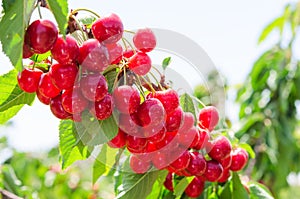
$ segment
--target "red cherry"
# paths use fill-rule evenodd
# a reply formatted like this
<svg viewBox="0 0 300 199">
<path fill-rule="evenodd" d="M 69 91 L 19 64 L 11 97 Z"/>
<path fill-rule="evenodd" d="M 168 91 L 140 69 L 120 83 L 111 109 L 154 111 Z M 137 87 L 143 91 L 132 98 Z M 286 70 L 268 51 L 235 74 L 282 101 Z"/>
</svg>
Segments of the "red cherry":
<svg viewBox="0 0 300 199">
<path fill-rule="evenodd" d="M 118 133 L 114 138 L 107 143 L 110 147 L 115 148 L 123 148 L 126 144 L 126 135 L 119 127 Z"/>
<path fill-rule="evenodd" d="M 223 168 L 221 164 L 218 162 L 214 160 L 211 160 L 207 161 L 207 167 L 204 175 L 205 175 L 206 180 L 212 182 L 216 182 L 220 179 L 223 172 Z"/>
<path fill-rule="evenodd" d="M 177 131 L 181 125 L 181 124 L 183 120 L 183 112 L 181 107 L 177 107 L 172 113 L 167 114 L 166 123 L 166 127 L 167 131 Z"/>
<path fill-rule="evenodd" d="M 103 45 L 99 43 L 96 39 L 89 39 L 83 43 L 79 50 L 79 54 L 78 61 L 79 63 L 82 67 L 82 69 L 97 72 L 101 72 L 105 70 L 109 64 L 109 56 L 107 48 Z"/>
<path fill-rule="evenodd" d="M 123 49 L 121 45 L 117 43 L 112 43 L 114 44 L 107 44 L 106 46 L 108 50 L 109 56 L 110 64 L 118 64 L 122 59 Z"/>
<path fill-rule="evenodd" d="M 128 59 L 134 55 L 134 51 L 131 49 L 129 49 L 123 52 L 123 57 L 127 58 Z"/>
<path fill-rule="evenodd" d="M 151 29 L 147 28 L 143 29 L 141 29 L 136 32 L 133 38 L 133 42 L 136 48 L 141 51 L 144 52 L 149 52 L 153 50 L 155 48 L 156 44 L 156 39 L 154 34 Z"/>
<path fill-rule="evenodd" d="M 176 137 L 178 141 L 180 144 L 181 145 L 187 148 L 189 148 L 191 145 L 198 131 L 196 127 L 193 127 L 188 130 L 186 131 L 179 131 L 177 137 Z"/>
<path fill-rule="evenodd" d="M 224 169 L 222 173 L 221 178 L 217 181 L 220 183 L 225 183 L 227 180 L 228 182 L 228 180 L 231 175 L 230 174 L 230 170 L 228 169 Z"/>
<path fill-rule="evenodd" d="M 130 115 L 124 114 L 120 114 L 119 117 L 119 124 L 118 122 L 119 128 L 127 134 L 134 136 L 135 136 L 139 135 L 140 131 L 139 120 L 138 122 L 137 117 L 135 113 L 134 113 Z"/>
<path fill-rule="evenodd" d="M 79 55 L 79 47 L 76 40 L 71 36 L 70 35 L 66 35 L 66 39 L 65 41 L 62 35 L 59 35 L 51 51 L 53 58 L 57 61 L 62 64 L 71 64 L 75 62 L 76 62 L 77 58 Z"/>
<path fill-rule="evenodd" d="M 157 91 L 153 94 L 148 95 L 147 97 L 152 98 L 152 97 L 158 99 L 163 105 L 165 109 L 167 114 L 169 114 L 173 112 L 179 105 L 179 97 L 176 91 L 171 89 L 167 89 L 169 90 L 161 91 Z"/>
<path fill-rule="evenodd" d="M 43 73 L 41 77 L 38 88 L 40 93 L 46 97 L 53 98 L 59 95 L 61 90 L 54 85 L 50 77 L 49 73 Z"/>
<path fill-rule="evenodd" d="M 91 108 L 90 111 L 98 120 L 104 120 L 108 118 L 112 115 L 113 103 L 112 96 L 109 94 L 107 94 L 102 100 L 95 102 L 94 107 Z"/>
<path fill-rule="evenodd" d="M 134 72 L 135 74 L 140 75 L 142 76 L 147 74 L 150 70 L 152 65 L 151 58 L 145 53 L 141 52 L 137 52 L 136 54 L 132 56 L 129 60 L 128 66 L 130 70 Z"/>
<path fill-rule="evenodd" d="M 162 104 L 159 100 L 152 98 L 148 99 L 146 99 L 139 107 L 137 113 L 139 119 L 143 127 L 150 126 L 154 128 L 152 129 L 157 128 L 157 133 L 162 127 L 162 123 L 163 125 L 166 119 L 166 116 L 164 108 Z"/>
<path fill-rule="evenodd" d="M 204 190 L 205 184 L 205 182 L 200 179 L 201 178 L 195 177 L 192 181 L 187 187 L 185 190 L 185 194 L 190 197 L 192 198 L 196 198 L 200 196 Z"/>
<path fill-rule="evenodd" d="M 215 128 L 218 123 L 219 119 L 219 114 L 216 108 L 212 106 L 208 106 L 202 109 L 201 110 L 199 116 L 199 127 L 211 131 Z"/>
<path fill-rule="evenodd" d="M 165 151 L 170 152 L 167 150 L 173 149 L 179 146 L 179 142 L 173 138 L 176 138 L 176 132 L 166 132 L 164 139 L 161 141 L 156 143 L 156 148 L 158 149 L 162 149 L 162 147 Z"/>
<path fill-rule="evenodd" d="M 186 169 L 190 174 L 196 176 L 200 176 L 204 174 L 206 170 L 207 165 L 206 161 L 204 157 L 201 153 L 197 152 L 193 152 L 191 153 L 190 154 L 190 161 L 188 167 Z"/>
<path fill-rule="evenodd" d="M 222 159 L 219 161 L 223 168 L 225 169 L 229 169 L 231 165 L 232 161 L 232 156 L 230 155 L 226 157 L 227 158 Z"/>
<path fill-rule="evenodd" d="M 162 169 L 166 167 L 168 164 L 167 157 L 165 153 L 159 151 L 157 152 L 156 152 L 152 158 L 152 162 L 154 166 L 158 169 Z"/>
<path fill-rule="evenodd" d="M 24 59 L 27 58 L 33 57 L 32 56 L 34 53 L 31 49 L 30 45 L 25 43 L 23 45 L 23 57 Z"/>
<path fill-rule="evenodd" d="M 64 110 L 63 106 L 62 105 L 62 100 L 61 95 L 60 95 L 56 96 L 57 97 L 51 99 L 50 103 L 50 107 L 51 111 L 55 117 L 59 118 L 60 119 L 71 119 L 72 117 L 72 115 Z"/>
<path fill-rule="evenodd" d="M 189 112 L 183 112 L 183 115 L 181 125 L 179 129 L 179 133 L 180 131 L 184 132 L 188 130 L 194 126 L 195 119 L 194 118 L 193 114 Z"/>
<path fill-rule="evenodd" d="M 87 108 L 89 103 L 87 100 L 82 94 L 79 88 L 75 88 L 70 90 L 65 91 L 62 95 L 62 104 L 65 110 L 70 113 L 73 114 L 77 114 L 82 112 Z"/>
<path fill-rule="evenodd" d="M 121 113 L 130 114 L 135 113 L 138 108 L 140 104 L 140 95 L 138 91 L 138 90 L 131 86 L 125 85 L 124 85 L 117 87 L 113 92 L 113 96 L 116 107 Z"/>
<path fill-rule="evenodd" d="M 99 101 L 101 100 L 107 95 L 108 91 L 108 86 L 105 77 L 101 74 L 89 74 L 87 75 L 82 77 L 80 81 L 80 88 L 83 95 L 90 101 Z"/>
<path fill-rule="evenodd" d="M 66 90 L 71 89 L 74 85 L 74 83 L 78 73 L 78 69 L 76 65 L 72 64 L 63 65 L 58 63 L 51 65 L 49 72 L 50 77 L 54 85 L 61 90 Z"/>
<path fill-rule="evenodd" d="M 143 153 L 147 145 L 147 139 L 134 136 L 128 135 L 127 136 L 127 140 L 126 138 L 127 144 L 127 148 L 130 152 L 135 153 Z"/>
<path fill-rule="evenodd" d="M 43 96 L 44 95 L 40 94 L 39 89 L 37 89 L 36 92 L 37 97 L 41 103 L 46 104 L 44 105 L 49 105 L 50 103 L 51 98 Z"/>
<path fill-rule="evenodd" d="M 208 132 L 206 131 L 202 131 L 201 129 L 199 132 L 200 137 L 199 141 L 193 148 L 197 150 L 200 150 L 206 148 L 207 152 L 211 151 L 210 150 L 209 143 L 210 136 Z"/>
<path fill-rule="evenodd" d="M 45 19 L 39 19 L 30 24 L 30 25 L 27 30 L 28 38 L 29 43 L 35 53 L 42 54 L 52 49 L 53 46 L 57 39 L 58 35 L 58 30 L 54 23 L 49 20 Z"/>
<path fill-rule="evenodd" d="M 224 136 L 219 136 L 213 140 L 212 143 L 212 147 L 208 154 L 211 158 L 216 160 L 219 161 L 229 156 L 231 152 L 232 148 L 230 141 Z"/>
<path fill-rule="evenodd" d="M 190 160 L 190 153 L 188 151 L 184 151 L 177 159 L 170 164 L 171 167 L 176 171 L 178 171 L 186 169 L 188 167 Z"/>
<path fill-rule="evenodd" d="M 232 151 L 232 160 L 230 168 L 230 170 L 235 171 L 239 171 L 243 169 L 246 165 L 248 161 L 248 153 L 242 148 L 237 148 Z"/>
<path fill-rule="evenodd" d="M 153 133 L 148 133 L 148 132 L 144 130 L 144 134 L 147 139 L 152 142 L 155 143 L 161 142 L 165 137 L 166 135 L 166 130 L 164 126 L 160 131 L 153 135 L 151 134 Z M 153 136 L 148 136 L 151 135 Z"/>
<path fill-rule="evenodd" d="M 36 68 L 32 69 L 30 68 L 26 68 L 20 73 L 19 73 L 17 78 L 19 87 L 24 91 L 30 93 L 32 93 L 36 91 L 38 87 L 41 76 L 43 73 L 42 71 Z"/>
<path fill-rule="evenodd" d="M 168 189 L 168 190 L 173 192 L 174 191 L 173 182 L 173 174 L 169 172 L 168 175 L 167 175 L 165 180 L 164 183 L 165 188 Z"/>
<path fill-rule="evenodd" d="M 92 29 L 91 27 L 92 32 L 95 37 L 99 42 L 103 42 L 105 44 L 110 44 L 118 42 L 122 37 L 124 31 L 123 24 L 120 18 L 115 14 L 109 14 L 111 15 L 107 16 L 97 19 L 92 25 Z"/>
<path fill-rule="evenodd" d="M 134 155 L 131 155 L 130 158 L 130 166 L 132 170 L 136 173 L 141 174 L 145 173 L 149 170 L 151 165 L 150 166 L 150 162 L 141 160 L 138 156 Z"/>
</svg>

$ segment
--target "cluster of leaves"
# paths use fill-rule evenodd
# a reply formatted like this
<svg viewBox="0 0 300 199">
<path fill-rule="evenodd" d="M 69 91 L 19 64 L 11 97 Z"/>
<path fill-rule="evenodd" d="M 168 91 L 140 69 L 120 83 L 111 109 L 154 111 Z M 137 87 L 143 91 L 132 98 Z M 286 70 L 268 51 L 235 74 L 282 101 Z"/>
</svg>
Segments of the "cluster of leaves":
<svg viewBox="0 0 300 199">
<path fill-rule="evenodd" d="M 272 191 L 277 197 L 280 190 L 287 186 L 287 177 L 291 171 L 299 172 L 300 150 L 299 133 L 297 136 L 297 127 L 299 123 L 297 116 L 297 105 L 300 99 L 300 62 L 294 55 L 294 46 L 300 19 L 300 3 L 293 5 L 287 5 L 283 14 L 268 25 L 263 31 L 259 39 L 259 44 L 272 35 L 270 33 L 277 31 L 279 38 L 277 43 L 258 58 L 253 67 L 244 86 L 238 91 L 237 100 L 241 105 L 239 116 L 241 119 L 239 130 L 236 135 L 241 139 L 247 141 L 254 149 L 257 155 L 255 160 L 252 160 L 248 169 L 254 178 L 261 181 L 271 188 Z"/>
</svg>

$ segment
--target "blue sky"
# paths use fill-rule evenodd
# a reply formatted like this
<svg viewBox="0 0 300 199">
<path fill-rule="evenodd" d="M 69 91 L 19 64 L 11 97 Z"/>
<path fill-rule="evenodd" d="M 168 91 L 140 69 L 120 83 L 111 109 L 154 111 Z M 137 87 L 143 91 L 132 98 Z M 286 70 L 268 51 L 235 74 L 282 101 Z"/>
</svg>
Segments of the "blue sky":
<svg viewBox="0 0 300 199">
<path fill-rule="evenodd" d="M 262 45 L 257 46 L 257 40 L 262 29 L 266 25 L 277 16 L 281 14 L 285 4 L 292 1 L 276 0 L 264 0 L 240 1 L 236 0 L 218 1 L 214 0 L 208 1 L 201 0 L 185 1 L 174 1 L 166 0 L 162 1 L 154 0 L 150 1 L 132 0 L 128 1 L 106 0 L 92 0 L 86 1 L 72 0 L 68 2 L 70 8 L 76 8 L 80 7 L 89 8 L 102 15 L 108 14 L 112 12 L 117 13 L 122 19 L 126 29 L 135 29 L 145 27 L 149 27 L 169 29 L 178 32 L 187 36 L 196 42 L 206 51 L 217 67 L 227 78 L 230 85 L 241 83 L 244 81 L 251 68 L 252 64 L 259 55 L 275 41 L 272 38 Z M 46 150 L 58 143 L 58 120 L 52 116 L 48 107 L 36 102 L 33 107 L 27 107 L 19 113 L 19 115 L 13 119 L 14 126 L 7 129 L 0 127 L 0 134 L 6 132 L 9 136 L 9 142 L 20 150 L 31 151 Z M 4 55 L 0 52 L 0 74 L 7 72 L 10 68 L 10 64 Z"/>
</svg>

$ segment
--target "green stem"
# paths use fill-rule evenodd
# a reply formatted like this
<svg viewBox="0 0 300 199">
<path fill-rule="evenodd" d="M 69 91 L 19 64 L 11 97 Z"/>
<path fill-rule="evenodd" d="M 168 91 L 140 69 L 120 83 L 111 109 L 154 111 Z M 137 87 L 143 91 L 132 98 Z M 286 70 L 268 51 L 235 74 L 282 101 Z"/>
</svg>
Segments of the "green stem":
<svg viewBox="0 0 300 199">
<path fill-rule="evenodd" d="M 158 87 L 162 90 L 164 90 L 160 83 L 153 73 L 151 72 L 148 73 L 154 78 L 154 79 L 158 85 Z"/>
<path fill-rule="evenodd" d="M 94 15 L 98 18 L 101 18 L 100 15 L 99 15 L 95 12 L 89 9 L 85 8 L 79 8 L 74 10 L 70 13 L 73 15 L 78 12 L 81 11 L 85 11 L 90 13 Z"/>
<path fill-rule="evenodd" d="M 127 30 L 124 30 L 124 32 L 131 33 L 131 34 L 135 34 L 135 32 Z"/>
<path fill-rule="evenodd" d="M 156 92 L 154 88 L 152 87 L 151 83 L 148 82 L 144 77 L 140 76 L 137 77 L 140 78 L 150 87 L 151 91 L 151 92 L 155 93 Z"/>
<path fill-rule="evenodd" d="M 206 107 L 206 105 L 199 99 L 198 98 L 191 95 L 189 95 L 190 97 L 200 104 L 204 107 Z"/>
<path fill-rule="evenodd" d="M 123 73 L 124 77 L 124 85 L 127 85 L 127 80 L 126 73 L 126 69 L 125 67 L 123 71 L 124 75 Z"/>
<path fill-rule="evenodd" d="M 132 44 L 126 39 L 127 38 L 122 37 L 123 42 L 126 42 L 134 52 L 135 55 L 136 53 L 136 51 Z"/>
<path fill-rule="evenodd" d="M 137 75 L 136 75 L 138 82 L 138 83 L 137 87 L 142 95 L 144 100 L 146 99 L 143 89 L 140 79 Z"/>
<path fill-rule="evenodd" d="M 39 1 L 37 4 L 38 12 L 40 19 L 42 19 L 42 16 L 41 9 Z"/>
</svg>

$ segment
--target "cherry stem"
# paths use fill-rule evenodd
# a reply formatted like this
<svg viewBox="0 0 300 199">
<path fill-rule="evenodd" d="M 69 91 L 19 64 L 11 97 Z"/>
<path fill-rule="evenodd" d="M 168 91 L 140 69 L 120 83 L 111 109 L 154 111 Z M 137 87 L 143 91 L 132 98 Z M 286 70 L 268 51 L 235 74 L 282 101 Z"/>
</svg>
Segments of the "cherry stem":
<svg viewBox="0 0 300 199">
<path fill-rule="evenodd" d="M 87 36 L 83 29 L 82 28 L 80 23 L 75 16 L 75 14 L 74 16 L 72 13 L 70 17 L 75 20 L 76 23 L 79 28 L 79 29 L 81 32 L 83 36 L 83 38 L 85 41 L 88 40 Z"/>
<path fill-rule="evenodd" d="M 140 92 L 143 97 L 144 101 L 146 99 L 143 89 L 141 81 L 139 77 L 139 76 L 136 75 L 138 81 L 137 88 L 138 88 Z"/>
<path fill-rule="evenodd" d="M 128 50 L 128 48 L 124 39 L 122 39 L 122 41 L 126 51 Z"/>
<path fill-rule="evenodd" d="M 154 66 L 151 67 L 161 76 L 165 76 Z"/>
<path fill-rule="evenodd" d="M 135 55 L 136 53 L 136 51 L 132 44 L 126 39 L 127 38 L 122 37 L 122 41 L 127 43 L 131 48 L 134 52 Z"/>
<path fill-rule="evenodd" d="M 125 32 L 133 34 L 137 34 L 133 31 L 127 30 L 124 30 L 124 32 Z"/>
<path fill-rule="evenodd" d="M 127 79 L 126 72 L 126 68 L 124 66 L 123 71 L 124 81 L 124 85 L 127 85 Z"/>
<path fill-rule="evenodd" d="M 78 12 L 81 11 L 85 11 L 90 13 L 94 15 L 98 18 L 101 18 L 100 15 L 99 15 L 95 12 L 89 9 L 85 8 L 79 8 L 74 10 L 70 13 L 73 15 L 74 15 Z"/>
<path fill-rule="evenodd" d="M 204 107 L 206 107 L 206 105 L 199 99 L 198 98 L 191 95 L 189 95 L 190 97 L 200 104 Z"/>
<path fill-rule="evenodd" d="M 140 76 L 137 77 L 140 78 L 150 87 L 152 93 L 155 93 L 156 92 L 154 88 L 152 86 L 150 82 L 149 84 L 149 80 L 148 82 L 144 77 Z"/>
<path fill-rule="evenodd" d="M 37 4 L 38 12 L 40 19 L 42 19 L 42 16 L 41 9 L 39 1 Z"/>
<path fill-rule="evenodd" d="M 161 90 L 164 90 L 160 83 L 156 77 L 152 72 L 149 72 L 149 74 L 153 77 L 156 82 L 158 86 Z"/>
</svg>

